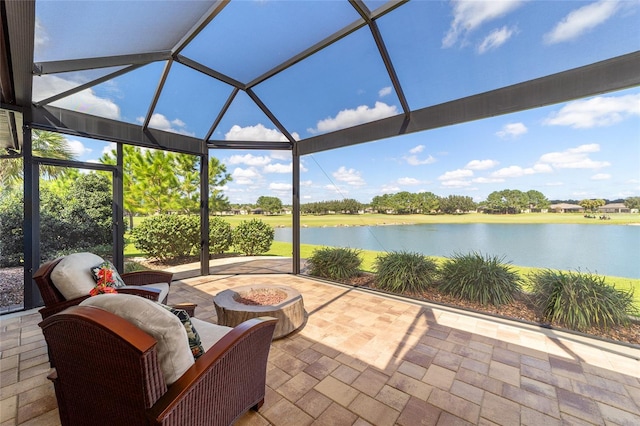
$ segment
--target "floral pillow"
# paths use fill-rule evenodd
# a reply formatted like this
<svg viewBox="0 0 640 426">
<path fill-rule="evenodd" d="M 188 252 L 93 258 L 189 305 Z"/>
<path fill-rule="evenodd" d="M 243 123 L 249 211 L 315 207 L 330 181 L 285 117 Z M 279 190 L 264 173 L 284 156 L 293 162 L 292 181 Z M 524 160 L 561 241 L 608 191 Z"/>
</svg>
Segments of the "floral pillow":
<svg viewBox="0 0 640 426">
<path fill-rule="evenodd" d="M 102 283 L 111 287 L 117 288 L 126 286 L 126 284 L 121 277 L 118 272 L 114 265 L 109 261 L 105 261 L 91 268 L 91 272 L 94 279 L 97 283 L 103 282 Z"/>
<path fill-rule="evenodd" d="M 199 358 L 205 352 L 201 342 L 200 336 L 191 321 L 189 315 L 185 310 L 173 308 L 173 307 L 162 304 L 158 304 L 173 313 L 175 315 L 176 315 L 183 325 L 186 331 L 188 338 L 189 345 L 194 358 L 195 359 Z"/>
</svg>

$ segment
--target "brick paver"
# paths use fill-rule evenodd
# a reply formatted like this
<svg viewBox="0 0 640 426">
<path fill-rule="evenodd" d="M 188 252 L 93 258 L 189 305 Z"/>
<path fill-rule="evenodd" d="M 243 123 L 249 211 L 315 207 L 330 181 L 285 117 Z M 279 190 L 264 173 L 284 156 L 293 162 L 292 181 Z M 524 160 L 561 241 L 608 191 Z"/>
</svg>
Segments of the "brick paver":
<svg viewBox="0 0 640 426">
<path fill-rule="evenodd" d="M 227 288 L 258 283 L 292 286 L 302 293 L 309 317 L 303 329 L 273 343 L 269 359 L 265 404 L 258 413 L 249 412 L 238 421 L 238 425 L 380 425 L 521 424 L 525 425 L 584 424 L 640 424 L 640 350 L 552 330 L 547 330 L 447 308 L 386 297 L 365 290 L 333 285 L 296 276 L 271 274 L 197 277 L 173 282 L 170 299 L 172 303 L 197 302 L 196 317 L 216 322 L 211 296 Z M 59 425 L 53 387 L 46 378 L 49 368 L 45 342 L 37 324 L 41 320 L 37 311 L 0 316 L 0 425 L 30 424 Z M 252 271 L 278 270 L 261 263 L 255 264 Z"/>
</svg>

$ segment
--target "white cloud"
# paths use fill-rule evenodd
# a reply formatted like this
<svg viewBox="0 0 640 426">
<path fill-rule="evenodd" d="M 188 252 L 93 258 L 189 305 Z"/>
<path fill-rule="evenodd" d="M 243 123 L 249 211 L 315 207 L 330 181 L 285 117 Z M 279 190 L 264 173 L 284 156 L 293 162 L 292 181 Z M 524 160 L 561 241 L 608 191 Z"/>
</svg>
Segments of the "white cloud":
<svg viewBox="0 0 640 426">
<path fill-rule="evenodd" d="M 564 182 L 557 181 L 555 182 L 549 182 L 545 183 L 545 186 L 556 187 L 563 186 L 564 184 Z"/>
<path fill-rule="evenodd" d="M 239 164 L 243 164 L 251 166 L 264 166 L 270 163 L 271 159 L 267 156 L 255 156 L 251 154 L 247 154 L 243 155 L 233 155 L 226 160 L 226 163 L 232 165 Z"/>
<path fill-rule="evenodd" d="M 401 191 L 401 189 L 399 186 L 395 185 L 384 185 L 380 188 L 380 192 L 383 193 L 388 193 L 390 194 L 395 193 Z"/>
<path fill-rule="evenodd" d="M 232 173 L 233 182 L 240 185 L 250 185 L 254 183 L 254 179 L 260 177 L 256 170 L 252 168 L 245 169 L 239 168 L 235 168 Z"/>
<path fill-rule="evenodd" d="M 424 145 L 419 145 L 409 150 L 410 153 L 412 154 L 416 154 L 420 153 L 424 151 L 425 147 Z"/>
<path fill-rule="evenodd" d="M 327 118 L 318 122 L 316 128 L 307 129 L 309 133 L 315 134 L 334 131 L 364 123 L 378 120 L 398 114 L 397 106 L 388 105 L 383 102 L 377 101 L 374 107 L 370 108 L 366 105 L 359 106 L 355 109 L 348 109 L 340 111 L 334 118 Z"/>
<path fill-rule="evenodd" d="M 269 184 L 269 189 L 275 191 L 280 192 L 291 191 L 292 187 L 292 185 L 287 183 L 277 183 L 273 182 Z"/>
<path fill-rule="evenodd" d="M 415 155 L 410 155 L 412 156 L 406 156 L 402 158 L 405 159 L 409 165 L 415 166 L 427 164 L 431 164 L 436 162 L 436 159 L 430 155 L 425 159 L 421 160 Z"/>
<path fill-rule="evenodd" d="M 460 188 L 467 187 L 471 185 L 470 181 L 454 179 L 452 180 L 448 180 L 441 182 L 442 186 L 449 188 Z"/>
<path fill-rule="evenodd" d="M 442 48 L 449 48 L 456 44 L 459 38 L 464 38 L 466 34 L 472 32 L 486 22 L 504 16 L 519 7 L 524 2 L 519 0 L 506 0 L 487 1 L 465 0 L 453 0 L 452 3 L 454 17 L 450 28 L 442 41 Z"/>
<path fill-rule="evenodd" d="M 338 170 L 332 173 L 333 177 L 338 181 L 345 182 L 350 185 L 355 186 L 362 186 L 366 184 L 362 178 L 361 173 L 352 168 L 347 170 L 343 165 Z"/>
<path fill-rule="evenodd" d="M 402 177 L 404 178 L 399 178 L 397 181 L 399 185 L 417 185 L 421 183 L 421 181 L 417 179 L 408 177 Z"/>
<path fill-rule="evenodd" d="M 453 180 L 457 180 L 462 178 L 471 177 L 473 176 L 473 172 L 472 170 L 464 169 L 458 169 L 453 171 L 449 171 L 438 177 L 438 180 L 444 181 Z"/>
<path fill-rule="evenodd" d="M 102 155 L 109 154 L 110 154 L 117 149 L 117 144 L 113 142 L 109 143 L 102 149 Z"/>
<path fill-rule="evenodd" d="M 328 184 L 323 187 L 323 188 L 327 190 L 341 195 L 345 195 L 349 193 L 349 191 L 336 185 L 332 184 Z"/>
<path fill-rule="evenodd" d="M 574 128 L 587 128 L 609 126 L 618 123 L 631 116 L 640 116 L 640 94 L 631 94 L 633 95 L 613 96 L 600 96 L 584 100 L 580 100 L 568 103 L 555 113 L 545 120 L 543 124 L 554 125 L 570 126 Z"/>
<path fill-rule="evenodd" d="M 37 16 L 35 21 L 34 42 L 34 48 L 38 51 L 45 47 L 49 41 L 49 37 L 46 28 L 42 24 Z"/>
<path fill-rule="evenodd" d="M 92 149 L 88 148 L 80 141 L 67 139 L 66 141 L 74 155 L 79 157 L 83 155 L 88 154 L 92 152 Z"/>
<path fill-rule="evenodd" d="M 291 173 L 293 169 L 292 167 L 292 163 L 286 164 L 278 163 L 274 163 L 276 164 L 268 164 L 263 168 L 263 172 L 268 173 L 280 173 L 282 174 L 287 173 Z"/>
<path fill-rule="evenodd" d="M 491 178 L 479 177 L 477 178 L 472 179 L 472 182 L 477 183 L 498 183 L 503 182 L 506 180 L 502 178 Z"/>
<path fill-rule="evenodd" d="M 51 105 L 71 110 L 76 111 L 111 119 L 120 119 L 120 109 L 118 105 L 110 99 L 98 97 L 92 89 L 86 89 L 84 90 L 54 102 Z M 43 100 L 77 87 L 79 83 L 71 81 L 52 75 L 42 75 L 33 78 L 33 98 L 37 101 Z"/>
<path fill-rule="evenodd" d="M 278 150 L 274 150 L 269 152 L 269 156 L 271 159 L 283 161 L 291 161 L 292 157 L 291 151 Z"/>
<path fill-rule="evenodd" d="M 542 155 L 539 160 L 539 164 L 543 164 L 550 165 L 557 169 L 597 169 L 610 166 L 610 163 L 606 161 L 594 161 L 588 157 L 589 154 L 600 151 L 600 146 L 597 144 L 585 144 L 575 148 L 571 148 L 561 152 L 553 152 Z"/>
<path fill-rule="evenodd" d="M 390 86 L 388 86 L 381 89 L 380 89 L 378 93 L 379 97 L 382 97 L 390 95 L 392 92 L 392 87 Z"/>
<path fill-rule="evenodd" d="M 611 179 L 611 174 L 599 173 L 594 175 L 589 179 L 594 180 L 607 180 Z"/>
<path fill-rule="evenodd" d="M 477 49 L 478 53 L 482 54 L 490 50 L 496 49 L 507 41 L 515 33 L 515 29 L 505 26 L 499 29 L 496 29 L 489 34 L 482 42 Z"/>
<path fill-rule="evenodd" d="M 549 44 L 564 42 L 574 39 L 603 23 L 614 15 L 619 8 L 620 4 L 617 0 L 601 0 L 573 10 L 548 33 L 544 35 L 544 41 Z"/>
<path fill-rule="evenodd" d="M 167 117 L 162 114 L 158 113 L 154 113 L 151 117 L 149 123 L 149 127 L 169 132 L 187 135 L 190 136 L 194 136 L 195 134 L 184 129 L 186 124 L 180 119 L 175 119 L 170 121 Z M 138 117 L 137 120 L 139 123 L 143 123 L 145 119 L 144 117 Z"/>
<path fill-rule="evenodd" d="M 288 142 L 288 140 L 279 130 L 266 128 L 263 124 L 260 123 L 254 126 L 242 127 L 238 125 L 233 125 L 229 131 L 225 135 L 225 140 L 254 141 Z M 295 131 L 291 135 L 295 140 L 299 140 L 299 135 Z"/>
<path fill-rule="evenodd" d="M 517 122 L 519 123 L 510 123 L 505 125 L 501 130 L 496 133 L 499 137 L 504 139 L 509 138 L 515 138 L 523 134 L 527 133 L 528 129 L 523 123 Z"/>
<path fill-rule="evenodd" d="M 541 173 L 549 173 L 554 170 L 547 164 L 537 164 L 532 167 L 525 168 L 518 166 L 511 166 L 504 168 L 498 170 L 490 174 L 490 177 L 500 179 L 522 177 L 520 176 L 531 175 Z"/>
<path fill-rule="evenodd" d="M 310 180 L 300 181 L 300 186 L 308 187 L 311 186 L 313 182 Z"/>
<path fill-rule="evenodd" d="M 465 169 L 476 170 L 485 170 L 490 169 L 498 165 L 499 163 L 498 161 L 494 160 L 486 159 L 488 160 L 473 160 L 468 163 L 465 167 Z"/>
</svg>

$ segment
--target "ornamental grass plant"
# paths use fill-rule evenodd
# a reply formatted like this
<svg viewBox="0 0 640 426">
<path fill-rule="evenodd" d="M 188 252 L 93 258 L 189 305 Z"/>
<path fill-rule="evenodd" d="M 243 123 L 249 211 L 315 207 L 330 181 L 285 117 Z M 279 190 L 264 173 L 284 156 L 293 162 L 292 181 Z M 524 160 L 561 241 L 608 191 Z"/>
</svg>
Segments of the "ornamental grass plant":
<svg viewBox="0 0 640 426">
<path fill-rule="evenodd" d="M 510 303 L 514 301 L 514 297 L 522 288 L 522 279 L 510 266 L 504 262 L 504 258 L 496 256 L 485 255 L 475 252 L 467 254 L 455 254 L 444 262 L 440 269 L 441 279 L 438 289 L 443 292 L 462 299 L 486 305 L 490 304 L 496 306 Z"/>
<path fill-rule="evenodd" d="M 323 247 L 313 251 L 312 255 L 307 260 L 310 268 L 309 275 L 336 280 L 345 280 L 359 275 L 362 261 L 360 257 L 360 251 L 355 249 L 336 247 Z"/>
<path fill-rule="evenodd" d="M 633 290 L 624 291 L 607 284 L 604 277 L 588 273 L 555 271 L 547 269 L 529 275 L 534 302 L 544 321 L 558 324 L 579 331 L 586 331 L 593 327 L 605 329 L 620 325 L 624 326 L 629 324 L 631 315 L 638 315 L 638 310 L 633 303 Z"/>
<path fill-rule="evenodd" d="M 377 272 L 376 279 L 376 287 L 383 290 L 398 293 L 419 293 L 431 285 L 437 277 L 438 271 L 436 262 L 432 259 L 420 253 L 403 251 L 385 253 L 377 257 L 374 266 Z"/>
</svg>

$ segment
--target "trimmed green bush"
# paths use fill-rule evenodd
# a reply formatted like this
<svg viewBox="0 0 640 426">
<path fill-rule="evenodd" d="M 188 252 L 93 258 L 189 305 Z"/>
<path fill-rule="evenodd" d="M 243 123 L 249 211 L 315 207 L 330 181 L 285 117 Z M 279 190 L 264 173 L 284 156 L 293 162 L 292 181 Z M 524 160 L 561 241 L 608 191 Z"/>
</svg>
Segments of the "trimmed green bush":
<svg viewBox="0 0 640 426">
<path fill-rule="evenodd" d="M 256 255 L 264 253 L 269 250 L 274 239 L 275 232 L 273 227 L 258 219 L 252 219 L 241 222 L 232 232 L 232 246 L 238 251 L 248 256 Z"/>
<path fill-rule="evenodd" d="M 137 226 L 132 229 L 131 234 L 132 240 L 137 248 L 152 257 L 162 260 L 173 258 L 188 256 L 198 247 L 200 239 L 200 221 L 198 216 L 170 215 L 165 214 L 148 217 Z"/>
<path fill-rule="evenodd" d="M 225 252 L 231 247 L 232 241 L 232 229 L 230 224 L 221 218 L 216 216 L 210 219 L 209 228 L 209 252 L 215 254 L 220 254 Z"/>
<path fill-rule="evenodd" d="M 480 303 L 484 305 L 491 304 L 495 306 L 511 303 L 514 299 L 514 295 L 521 290 L 522 279 L 510 266 L 504 263 L 504 259 L 496 256 L 485 256 L 480 253 L 473 252 L 468 254 L 455 254 L 441 266 L 441 281 L 437 289 L 443 292 L 465 300 Z"/>
<path fill-rule="evenodd" d="M 541 314 L 543 320 L 559 324 L 574 330 L 585 331 L 593 327 L 597 327 L 606 329 L 618 325 L 627 325 L 629 321 L 629 315 L 637 315 L 638 311 L 633 304 L 633 289 L 626 291 L 619 290 L 605 282 L 605 278 L 590 273 L 566 272 L 551 270 L 545 270 L 528 275 L 532 288 L 534 302 Z"/>
<path fill-rule="evenodd" d="M 400 293 L 407 292 L 414 293 L 418 293 L 424 290 L 433 283 L 437 276 L 438 270 L 436 262 L 420 253 L 412 252 L 400 251 L 398 252 L 390 252 L 377 257 L 374 266 L 377 272 L 376 279 L 376 287 L 388 291 Z"/>
<path fill-rule="evenodd" d="M 310 268 L 309 275 L 335 280 L 345 280 L 359 275 L 362 261 L 359 255 L 360 251 L 355 249 L 335 247 L 324 247 L 315 250 L 307 260 Z"/>
</svg>

